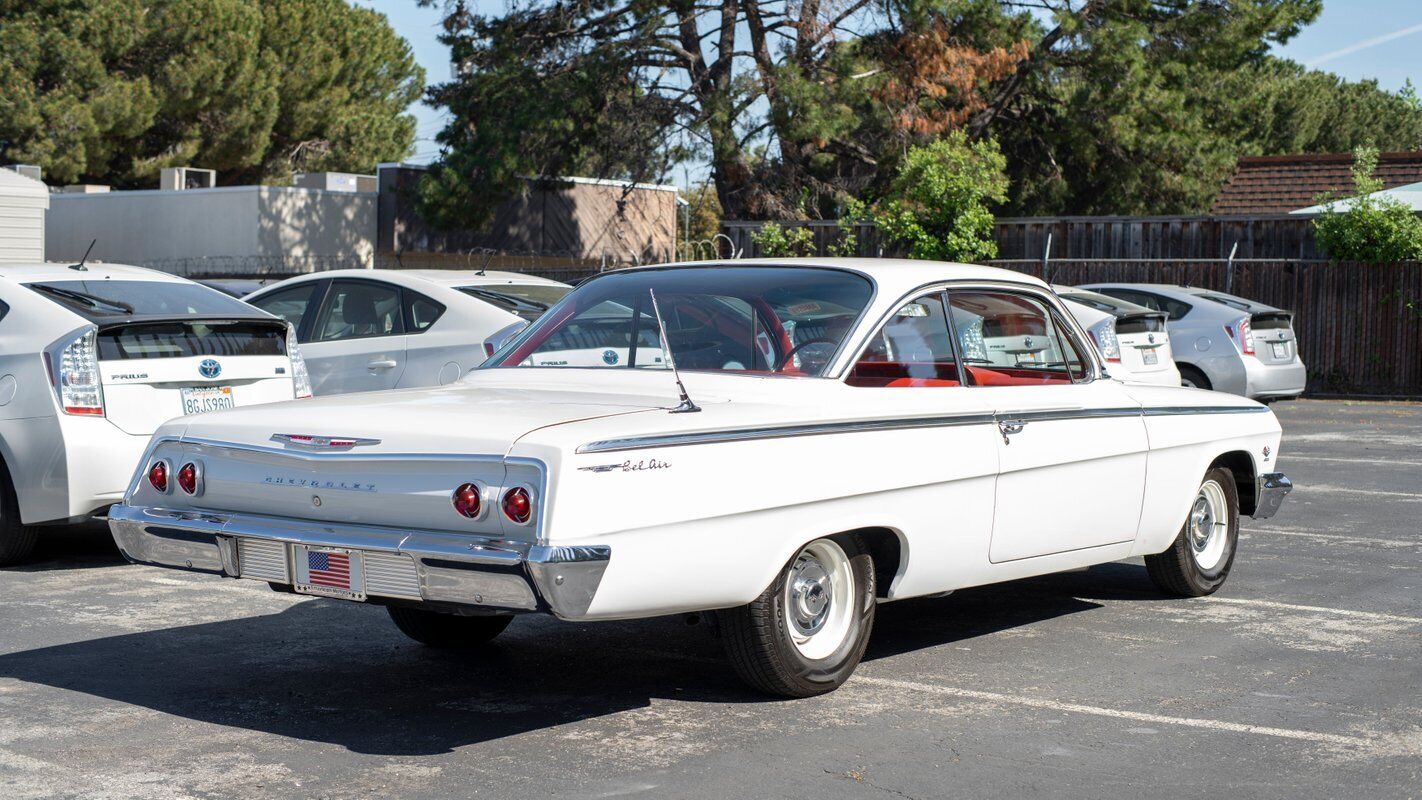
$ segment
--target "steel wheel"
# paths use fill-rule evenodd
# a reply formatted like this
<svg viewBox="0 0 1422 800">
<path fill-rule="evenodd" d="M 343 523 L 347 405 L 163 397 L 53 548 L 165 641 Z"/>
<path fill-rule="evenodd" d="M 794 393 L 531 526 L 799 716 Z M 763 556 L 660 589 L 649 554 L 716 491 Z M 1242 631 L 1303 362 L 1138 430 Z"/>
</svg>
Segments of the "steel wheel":
<svg viewBox="0 0 1422 800">
<path fill-rule="evenodd" d="M 850 631 L 853 612 L 854 578 L 849 558 L 839 545 L 826 538 L 808 544 L 793 560 L 783 595 L 790 639 L 805 658 L 815 660 L 826 658 L 840 647 Z"/>
<path fill-rule="evenodd" d="M 1202 485 L 1193 505 L 1186 527 L 1186 533 L 1194 560 L 1202 570 L 1209 571 L 1217 568 L 1226 551 L 1229 538 L 1229 523 L 1230 515 L 1228 503 L 1224 490 L 1216 480 L 1208 480 Z"/>
<path fill-rule="evenodd" d="M 876 575 L 872 556 L 863 539 L 851 533 L 812 540 L 791 557 L 767 588 L 749 604 L 716 612 L 719 628 L 729 657 L 738 674 L 749 684 L 765 692 L 788 697 L 808 697 L 834 690 L 850 677 L 862 657 L 872 630 L 876 606 Z"/>
<path fill-rule="evenodd" d="M 1237 550 L 1239 526 L 1239 498 L 1236 478 L 1228 468 L 1215 466 L 1210 469 L 1203 478 L 1176 539 L 1165 552 L 1144 556 L 1149 577 L 1162 591 L 1179 596 L 1196 597 L 1213 593 L 1223 584 L 1231 569 Z"/>
</svg>

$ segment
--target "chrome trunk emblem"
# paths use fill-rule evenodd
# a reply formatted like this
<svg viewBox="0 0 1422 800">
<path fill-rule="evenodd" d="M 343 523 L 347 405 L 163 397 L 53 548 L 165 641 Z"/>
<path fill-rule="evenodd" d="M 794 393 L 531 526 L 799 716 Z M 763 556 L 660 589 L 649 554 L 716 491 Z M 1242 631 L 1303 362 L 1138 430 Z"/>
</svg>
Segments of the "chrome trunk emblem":
<svg viewBox="0 0 1422 800">
<path fill-rule="evenodd" d="M 270 439 L 288 446 L 302 449 L 327 451 L 331 450 L 348 449 L 355 447 L 379 444 L 382 440 L 365 438 L 332 436 L 321 436 L 298 434 L 274 434 Z"/>
</svg>

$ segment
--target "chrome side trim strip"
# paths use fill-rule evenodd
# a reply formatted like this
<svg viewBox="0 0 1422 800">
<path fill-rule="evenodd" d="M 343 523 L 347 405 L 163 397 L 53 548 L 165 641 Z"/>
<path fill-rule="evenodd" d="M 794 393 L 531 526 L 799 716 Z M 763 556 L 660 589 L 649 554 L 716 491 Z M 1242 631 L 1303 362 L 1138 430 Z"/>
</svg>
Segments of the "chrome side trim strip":
<svg viewBox="0 0 1422 800">
<path fill-rule="evenodd" d="M 944 416 L 886 419 L 813 424 L 655 435 L 590 442 L 577 448 L 577 453 L 603 453 L 657 447 L 670 447 L 703 444 L 823 435 L 857 432 L 989 424 L 995 423 L 995 416 L 989 412 Z"/>
<path fill-rule="evenodd" d="M 1061 409 L 1010 411 L 994 413 L 977 413 L 929 417 L 897 418 L 840 422 L 653 435 L 594 441 L 579 446 L 575 452 L 582 454 L 617 452 L 630 450 L 860 432 L 991 424 L 1001 419 L 1024 421 L 1042 421 L 1122 417 L 1264 412 L 1268 410 L 1265 406 L 1179 406 L 1154 408 L 1123 407 L 1094 409 Z"/>
<path fill-rule="evenodd" d="M 1175 406 L 1151 408 L 1145 408 L 1143 412 L 1145 416 L 1164 416 L 1205 414 L 1263 413 L 1269 410 L 1266 406 L 1258 405 L 1256 406 Z"/>
</svg>

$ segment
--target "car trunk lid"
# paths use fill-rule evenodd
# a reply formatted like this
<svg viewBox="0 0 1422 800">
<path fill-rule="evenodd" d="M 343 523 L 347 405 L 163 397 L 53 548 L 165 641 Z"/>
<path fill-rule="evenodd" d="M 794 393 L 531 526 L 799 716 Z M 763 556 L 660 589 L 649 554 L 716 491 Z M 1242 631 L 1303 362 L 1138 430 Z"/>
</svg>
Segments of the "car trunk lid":
<svg viewBox="0 0 1422 800">
<path fill-rule="evenodd" d="M 1288 311 L 1271 310 L 1251 314 L 1250 321 L 1256 358 L 1263 363 L 1273 365 L 1293 364 L 1297 357 L 1296 337 L 1292 324 L 1293 313 Z"/>
<path fill-rule="evenodd" d="M 1174 361 L 1166 325 L 1166 315 L 1155 312 L 1131 312 L 1119 315 L 1116 320 L 1116 334 L 1120 349 L 1123 366 L 1134 373 L 1147 373 L 1169 369 Z"/>
<path fill-rule="evenodd" d="M 99 374 L 103 389 L 105 416 L 121 430 L 134 435 L 150 435 L 163 421 L 187 414 L 293 399 L 291 362 L 286 352 L 286 324 L 276 319 L 221 319 L 144 317 L 99 325 L 97 336 Z"/>
</svg>

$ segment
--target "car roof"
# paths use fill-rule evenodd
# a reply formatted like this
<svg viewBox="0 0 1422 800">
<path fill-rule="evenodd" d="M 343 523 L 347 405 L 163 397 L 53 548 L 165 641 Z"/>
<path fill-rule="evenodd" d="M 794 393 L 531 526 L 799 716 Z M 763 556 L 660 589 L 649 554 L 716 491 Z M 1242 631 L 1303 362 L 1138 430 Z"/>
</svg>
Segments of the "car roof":
<svg viewBox="0 0 1422 800">
<path fill-rule="evenodd" d="M 359 278 L 383 280 L 417 289 L 422 284 L 433 284 L 451 288 L 469 286 L 522 284 L 527 285 L 568 286 L 561 282 L 534 275 L 513 272 L 499 271 L 419 269 L 342 269 L 317 272 L 293 277 L 280 283 L 287 283 L 334 278 Z M 262 289 L 277 285 L 272 284 Z"/>
<path fill-rule="evenodd" d="M 1093 303 L 1111 307 L 1115 316 L 1142 314 L 1163 314 L 1147 307 L 1087 289 L 1072 286 L 1058 285 L 1052 285 L 1053 290 L 1065 299 L 1072 300 L 1086 300 L 1089 304 Z M 1100 309 L 1092 305 L 1096 310 Z"/>
<path fill-rule="evenodd" d="M 674 268 L 759 266 L 804 267 L 816 267 L 848 270 L 863 274 L 875 281 L 883 292 L 895 296 L 927 284 L 944 281 L 982 281 L 1019 283 L 1042 289 L 1048 288 L 1046 284 L 1033 276 L 1007 269 L 963 263 L 891 258 L 767 258 L 685 262 L 625 268 L 614 272 Z"/>
<path fill-rule="evenodd" d="M 1101 283 L 1088 285 L 1093 288 L 1108 287 L 1148 291 L 1188 301 L 1197 298 L 1211 299 L 1218 298 L 1242 305 L 1251 313 L 1259 312 L 1282 311 L 1282 309 L 1245 298 L 1219 291 L 1196 286 L 1173 284 L 1126 283 Z"/>
<path fill-rule="evenodd" d="M 91 261 L 84 263 L 84 270 L 74 269 L 72 262 L 52 262 L 32 264 L 0 264 L 0 277 L 23 283 L 41 281 L 121 279 L 182 283 L 190 283 L 187 278 L 151 269 L 127 265 Z"/>
</svg>

